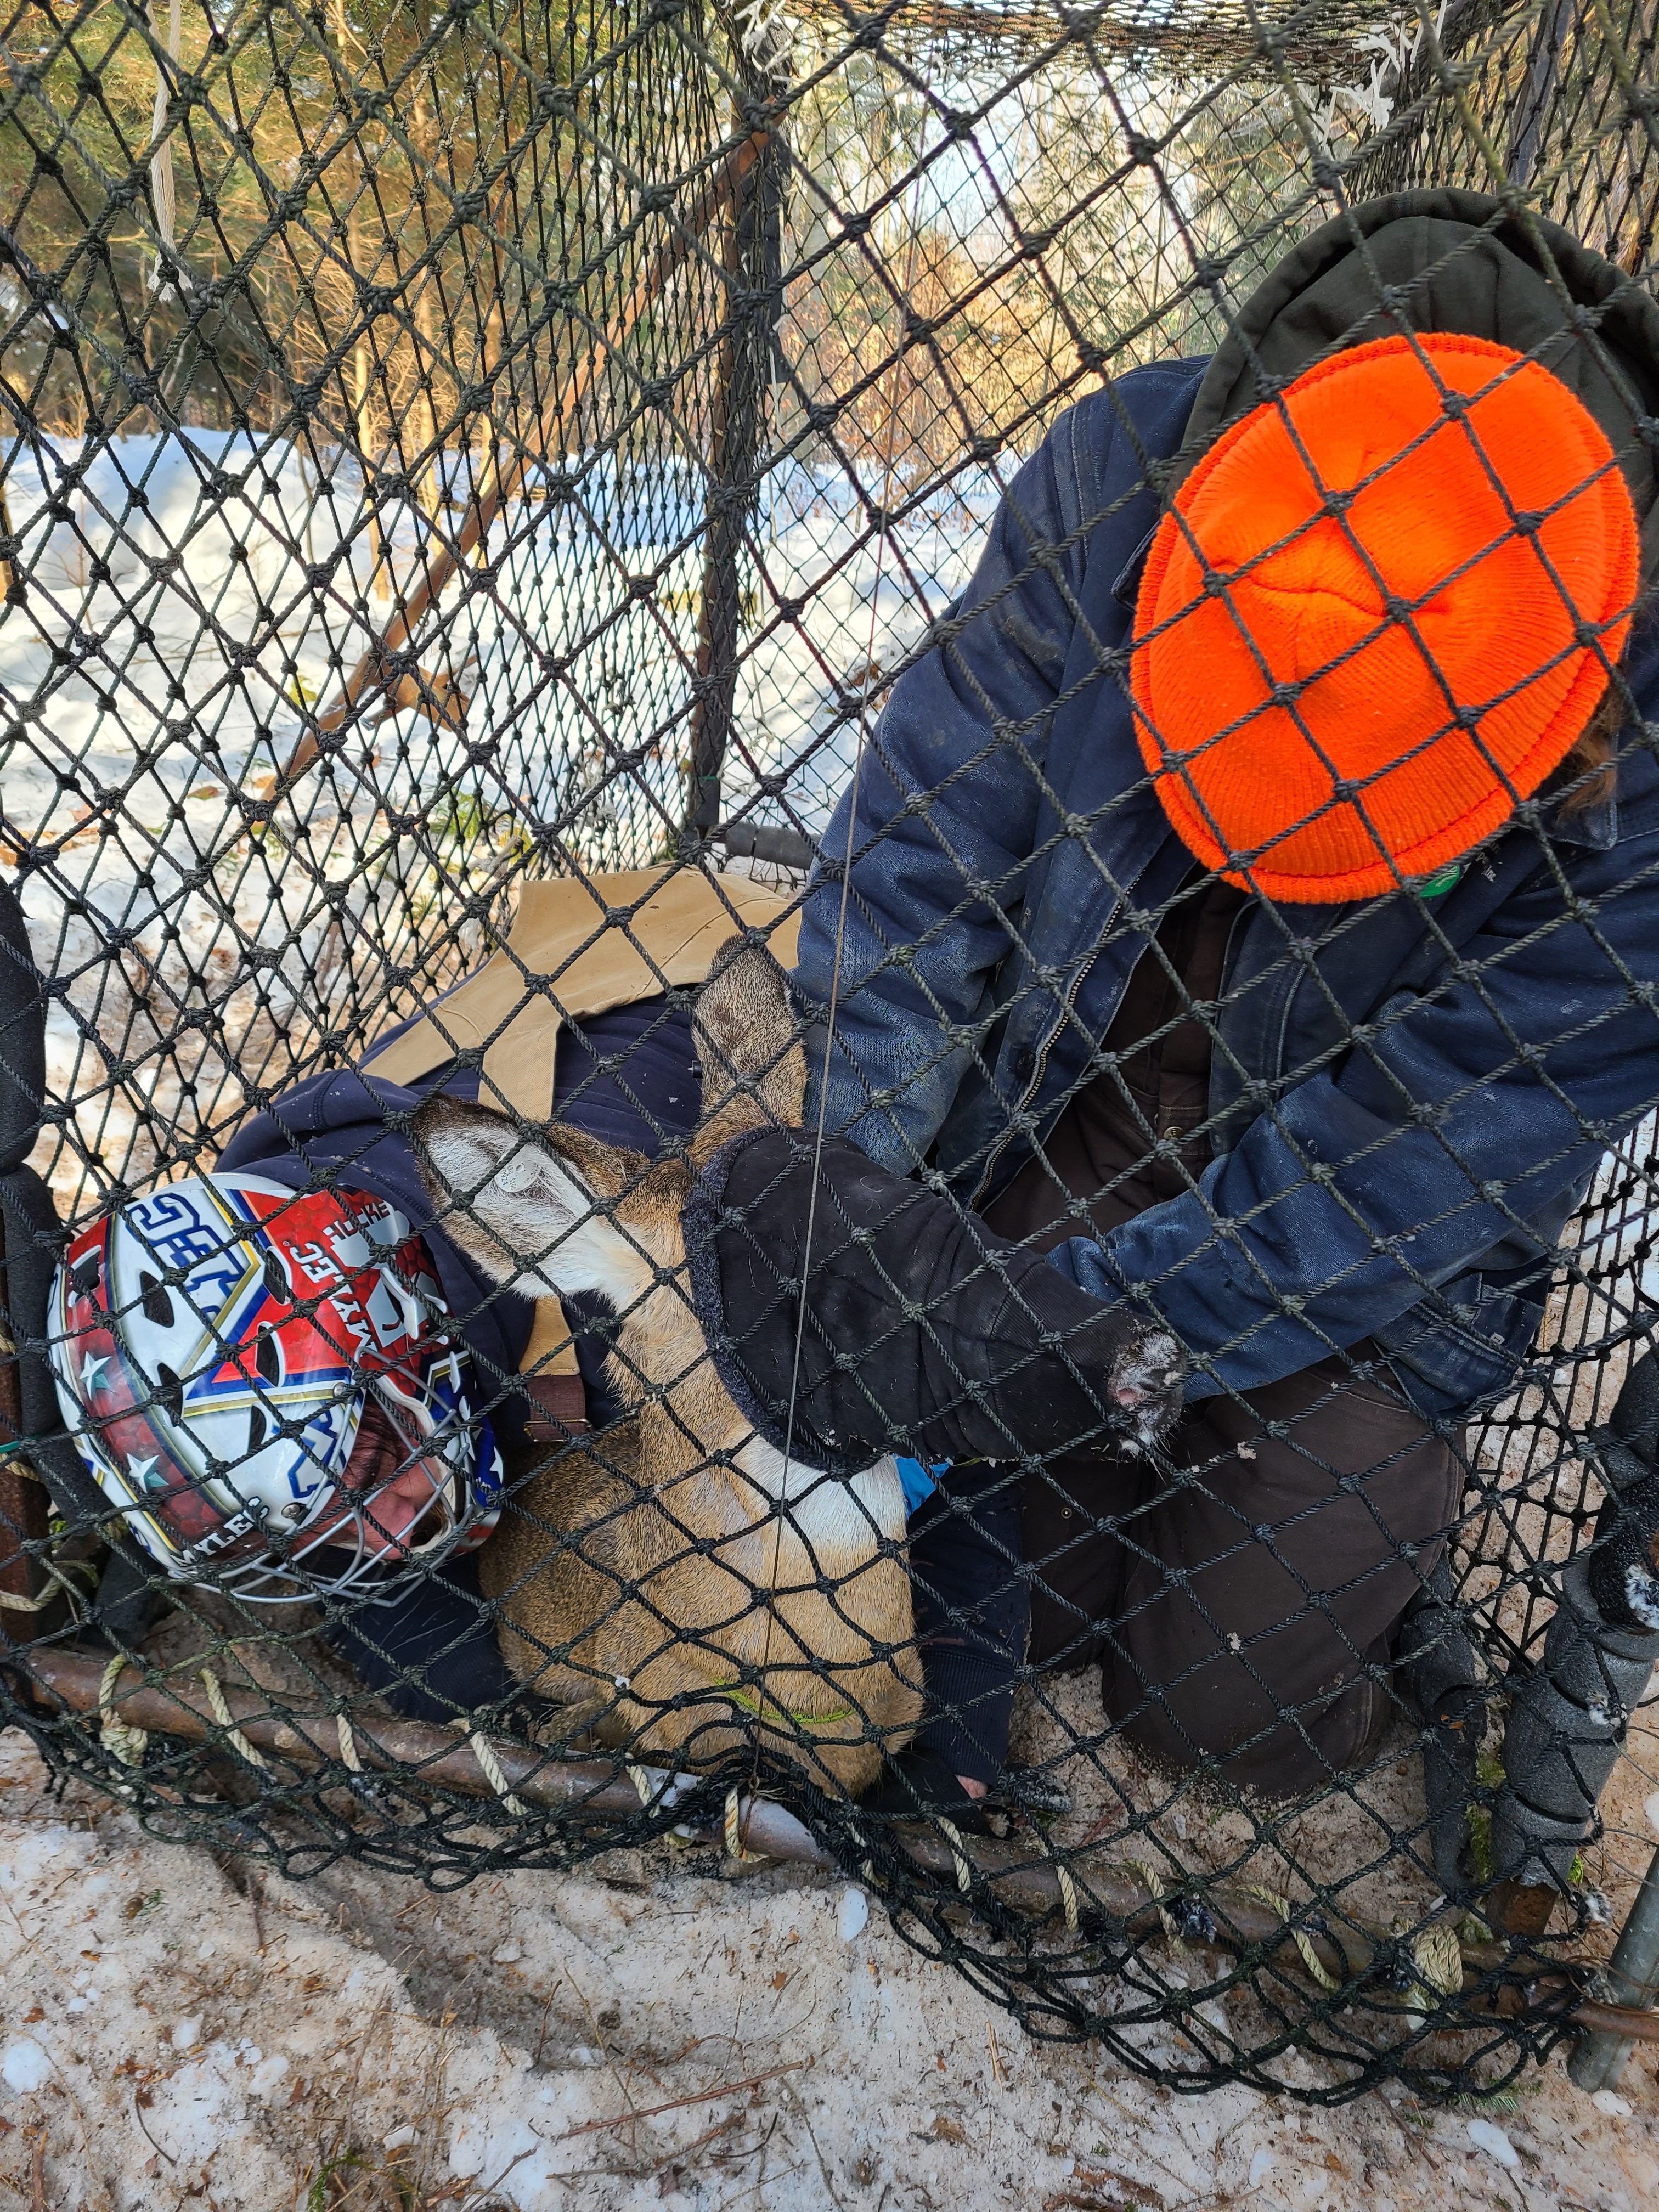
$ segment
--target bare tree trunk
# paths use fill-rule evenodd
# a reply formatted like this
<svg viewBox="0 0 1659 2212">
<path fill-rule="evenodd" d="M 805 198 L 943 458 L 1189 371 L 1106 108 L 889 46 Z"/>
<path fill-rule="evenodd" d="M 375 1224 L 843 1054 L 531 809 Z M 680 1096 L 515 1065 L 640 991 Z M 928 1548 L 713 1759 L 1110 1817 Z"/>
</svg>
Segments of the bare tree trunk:
<svg viewBox="0 0 1659 2212">
<path fill-rule="evenodd" d="M 376 597 L 389 598 L 391 592 L 390 564 L 374 501 L 379 452 L 373 386 L 375 366 L 370 325 L 364 323 L 359 327 L 352 353 L 351 435 L 358 455 L 370 568 L 370 589 Z M 355 137 L 344 159 L 349 195 L 346 223 L 347 262 L 355 278 L 369 274 L 361 208 L 367 180 L 360 137 Z M 331 20 L 342 67 L 350 70 L 349 47 L 355 41 L 349 23 L 344 0 L 331 0 Z M 354 319 L 360 312 L 355 285 L 348 313 Z"/>
<path fill-rule="evenodd" d="M 743 574 L 747 529 L 758 501 L 757 468 L 761 454 L 776 326 L 782 306 L 779 266 L 784 176 L 781 140 L 775 132 L 733 197 L 726 219 L 723 255 L 726 330 L 711 416 L 704 564 L 684 819 L 687 830 L 706 842 L 720 823 L 724 764 L 733 724 L 743 618 Z"/>
<path fill-rule="evenodd" d="M 388 599 L 392 593 L 390 561 L 376 502 L 380 444 L 374 386 L 377 365 L 371 324 L 365 321 L 358 328 L 353 352 L 352 404 L 354 435 L 359 458 L 370 566 L 370 589 L 376 597 Z M 352 159 L 352 198 L 348 217 L 348 258 L 354 275 L 365 275 L 367 252 L 360 212 L 363 187 L 362 161 L 354 153 Z M 353 313 L 360 312 L 354 295 Z"/>
</svg>

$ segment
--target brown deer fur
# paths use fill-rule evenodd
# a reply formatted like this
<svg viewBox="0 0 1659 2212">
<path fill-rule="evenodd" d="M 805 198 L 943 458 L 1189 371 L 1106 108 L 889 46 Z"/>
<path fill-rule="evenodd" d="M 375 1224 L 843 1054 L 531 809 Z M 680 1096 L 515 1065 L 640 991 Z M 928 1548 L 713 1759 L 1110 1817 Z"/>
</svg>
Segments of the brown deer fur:
<svg viewBox="0 0 1659 2212">
<path fill-rule="evenodd" d="M 516 1487 L 481 1559 L 483 1591 L 500 1607 L 503 1650 L 516 1676 L 544 1696 L 586 1709 L 585 1724 L 634 1751 L 694 1765 L 756 1741 L 805 1765 L 822 1787 L 859 1792 L 916 1728 L 921 1706 L 898 1473 L 889 1458 L 848 1480 L 785 1462 L 750 1427 L 718 1378 L 689 1295 L 681 1217 L 691 1176 L 684 1159 L 647 1160 L 554 1125 L 529 1138 L 505 1115 L 438 1097 L 422 1109 L 415 1127 L 446 1233 L 487 1275 L 532 1295 L 597 1289 L 620 1316 L 608 1376 L 632 1416 L 586 1449 L 561 1450 Z M 781 974 L 765 951 L 738 941 L 717 959 L 694 1018 L 704 1085 L 704 1114 L 686 1151 L 694 1164 L 748 1127 L 800 1123 L 806 1070 Z"/>
</svg>

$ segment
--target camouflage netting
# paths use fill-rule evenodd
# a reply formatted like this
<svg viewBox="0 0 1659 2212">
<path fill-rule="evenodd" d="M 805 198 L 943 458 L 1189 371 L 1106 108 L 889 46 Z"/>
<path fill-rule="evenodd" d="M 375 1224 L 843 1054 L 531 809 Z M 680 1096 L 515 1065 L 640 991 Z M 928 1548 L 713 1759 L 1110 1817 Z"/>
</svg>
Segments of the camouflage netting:
<svg viewBox="0 0 1659 2212">
<path fill-rule="evenodd" d="M 41 1354 L 55 1213 L 70 1231 L 161 1182 L 207 1172 L 246 1117 L 426 1010 L 507 944 L 524 884 L 644 871 L 699 879 L 736 929 L 763 889 L 794 913 L 837 798 L 878 743 L 881 705 L 967 581 L 1011 476 L 1063 410 L 1146 362 L 1212 352 L 1262 275 L 1317 226 L 1378 192 L 1446 185 L 1553 220 L 1650 288 L 1659 211 L 1654 0 L 1029 4 L 678 0 L 87 1 L 0 9 L 0 851 L 22 916 L 0 963 L 7 1260 L 15 1362 L 0 1375 L 5 1705 L 58 1773 L 94 1781 L 160 1832 L 307 1873 L 347 1854 L 447 1885 L 667 1836 L 845 1869 L 886 1902 L 903 1931 L 1052 2037 L 1096 2037 L 1130 2065 L 1185 2089 L 1241 2080 L 1334 2101 L 1391 2076 L 1434 2095 L 1492 2091 L 1557 2045 L 1646 1867 L 1659 1757 L 1639 1648 L 1545 1645 L 1607 1494 L 1606 1423 L 1659 1299 L 1654 1113 L 1610 1127 L 1590 1193 L 1530 1276 L 1546 1316 L 1528 1364 L 1448 1429 L 1463 1498 L 1410 1633 L 1445 1651 L 1456 1742 L 1405 1694 L 1394 1649 L 1366 1656 L 1382 1724 L 1356 1766 L 1288 1801 L 1149 1759 L 1103 1709 L 1099 1671 L 1025 1673 L 1014 1705 L 1015 1785 L 988 1838 L 865 1811 L 836 1794 L 801 1686 L 814 1656 L 736 1660 L 671 1572 L 577 1585 L 733 1668 L 718 1721 L 683 1728 L 684 1693 L 593 1674 L 582 1708 L 520 1690 L 448 1727 L 399 1717 L 341 1656 L 341 1607 L 168 1580 L 74 1487 Z M 1525 1685 L 1547 1680 L 1584 1724 L 1546 1747 L 1590 1801 L 1481 1920 L 1445 1899 L 1423 1778 L 1464 1796 L 1475 1892 L 1505 1820 L 1505 1722 Z M 562 1557 L 613 1559 L 617 1520 L 656 1496 L 637 1421 L 568 1431 L 546 1413 L 507 1460 L 507 1488 Z M 1274 973 L 1313 967 L 1352 910 L 1297 910 Z M 594 923 L 636 943 L 639 881 L 595 890 Z M 677 1421 L 686 1383 L 626 1353 L 636 1394 Z M 475 1378 L 505 1431 L 523 1415 L 526 1386 L 507 1372 Z M 693 988 L 648 953 L 643 989 L 667 1018 Z M 517 967 L 510 998 L 558 1007 L 562 979 Z M 754 1492 L 758 1559 L 795 1512 Z M 1004 1492 L 1043 1480 L 1011 1443 Z M 939 1052 L 988 1048 L 942 1018 Z M 1626 748 L 1652 741 L 1626 687 Z M 1398 893 L 1431 931 L 1432 885 Z M 490 1033 L 457 1046 L 487 1078 Z M 1113 926 L 1156 932 L 1170 902 Z M 708 1543 L 671 1504 L 695 1565 Z"/>
</svg>

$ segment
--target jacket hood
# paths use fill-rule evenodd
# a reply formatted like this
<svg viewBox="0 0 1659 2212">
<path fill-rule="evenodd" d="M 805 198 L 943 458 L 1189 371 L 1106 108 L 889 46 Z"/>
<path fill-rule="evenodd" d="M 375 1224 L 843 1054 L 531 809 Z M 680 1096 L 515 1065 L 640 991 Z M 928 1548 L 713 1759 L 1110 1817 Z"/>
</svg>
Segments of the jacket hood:
<svg viewBox="0 0 1659 2212">
<path fill-rule="evenodd" d="M 1246 302 L 1200 384 L 1182 450 L 1182 476 L 1226 425 L 1328 354 L 1403 331 L 1469 334 L 1503 344 L 1538 361 L 1566 383 L 1603 428 L 1620 461 L 1641 526 L 1644 574 L 1659 568 L 1659 304 L 1638 283 L 1557 224 L 1481 194 L 1446 189 L 1397 193 L 1361 204 L 1320 228 L 1284 258 Z"/>
</svg>

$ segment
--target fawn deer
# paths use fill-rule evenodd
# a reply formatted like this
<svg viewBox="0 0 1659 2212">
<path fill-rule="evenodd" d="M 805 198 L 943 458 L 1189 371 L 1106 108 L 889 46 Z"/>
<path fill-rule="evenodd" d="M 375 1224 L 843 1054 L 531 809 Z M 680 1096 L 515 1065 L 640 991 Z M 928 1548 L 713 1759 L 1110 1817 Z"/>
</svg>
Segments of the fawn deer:
<svg viewBox="0 0 1659 2212">
<path fill-rule="evenodd" d="M 489 1277 L 534 1294 L 599 1291 L 620 1317 L 609 1376 L 631 1415 L 585 1449 L 565 1451 L 521 1484 L 480 1559 L 484 1592 L 498 1607 L 508 1666 L 541 1696 L 590 1710 L 586 1723 L 601 1737 L 696 1765 L 755 1739 L 805 1765 L 821 1787 L 857 1794 L 916 1728 L 921 1708 L 898 1469 L 888 1455 L 848 1480 L 790 1460 L 754 1432 L 719 1379 L 687 1289 L 682 1213 L 696 1169 L 731 1138 L 757 1126 L 800 1125 L 806 1068 L 781 972 L 769 954 L 738 939 L 716 959 L 693 1018 L 703 1077 L 703 1114 L 684 1156 L 649 1161 L 555 1124 L 531 1142 L 503 1115 L 438 1097 L 415 1121 L 423 1170 L 451 1237 Z"/>
</svg>

